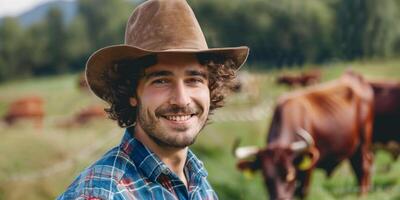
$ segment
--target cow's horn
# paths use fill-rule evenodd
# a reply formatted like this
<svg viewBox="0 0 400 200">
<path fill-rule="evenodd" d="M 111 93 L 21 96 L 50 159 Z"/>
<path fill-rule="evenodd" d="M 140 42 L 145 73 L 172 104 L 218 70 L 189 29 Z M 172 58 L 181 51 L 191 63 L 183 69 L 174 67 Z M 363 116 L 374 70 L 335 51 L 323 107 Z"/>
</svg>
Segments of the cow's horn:
<svg viewBox="0 0 400 200">
<path fill-rule="evenodd" d="M 310 133 L 305 130 L 301 128 L 296 132 L 300 137 L 302 137 L 303 140 L 295 142 L 291 144 L 291 149 L 295 152 L 299 152 L 303 151 L 309 147 L 314 145 L 314 141 Z"/>
<path fill-rule="evenodd" d="M 246 147 L 240 147 L 235 149 L 235 153 L 234 154 L 237 159 L 244 159 L 256 154 L 257 152 L 258 154 L 259 148 L 260 147 L 252 146 L 248 146 Z"/>
<path fill-rule="evenodd" d="M 235 157 L 235 158 L 239 159 L 243 159 L 248 157 L 252 155 L 257 153 L 259 150 L 259 148 L 255 146 L 242 147 L 238 147 L 240 142 L 240 139 L 236 138 L 234 142 L 234 143 L 233 147 L 232 152 Z"/>
</svg>

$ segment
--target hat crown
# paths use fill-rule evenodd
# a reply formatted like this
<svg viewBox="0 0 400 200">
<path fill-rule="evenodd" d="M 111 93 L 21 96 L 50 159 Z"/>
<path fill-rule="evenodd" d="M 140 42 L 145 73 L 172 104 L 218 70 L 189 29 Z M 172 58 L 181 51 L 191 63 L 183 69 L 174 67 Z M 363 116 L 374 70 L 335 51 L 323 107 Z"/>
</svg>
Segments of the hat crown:
<svg viewBox="0 0 400 200">
<path fill-rule="evenodd" d="M 196 18 L 192 10 L 186 1 L 187 0 L 149 0 L 136 8 L 127 23 L 125 34 L 125 44 L 143 49 L 155 51 L 163 51 L 183 49 L 204 50 L 208 49 L 208 47 L 204 35 Z"/>
</svg>

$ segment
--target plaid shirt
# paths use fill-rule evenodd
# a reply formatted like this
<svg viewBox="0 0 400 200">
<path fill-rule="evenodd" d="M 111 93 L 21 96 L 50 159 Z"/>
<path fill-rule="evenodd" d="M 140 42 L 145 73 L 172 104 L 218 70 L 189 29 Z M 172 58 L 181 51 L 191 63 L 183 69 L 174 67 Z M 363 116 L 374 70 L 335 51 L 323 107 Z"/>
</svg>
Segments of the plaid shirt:
<svg viewBox="0 0 400 200">
<path fill-rule="evenodd" d="M 206 178 L 208 174 L 204 168 L 202 163 L 189 149 L 184 169 L 188 180 L 188 189 L 183 183 L 158 157 L 134 137 L 130 132 L 126 131 L 124 136 L 120 145 L 114 148 L 107 153 L 98 161 L 81 173 L 62 195 L 58 197 L 59 200 L 70 199 L 133 199 L 148 200 L 146 199 L 169 200 L 185 199 L 196 200 L 211 200 L 218 199 L 217 195 L 208 182 Z"/>
</svg>

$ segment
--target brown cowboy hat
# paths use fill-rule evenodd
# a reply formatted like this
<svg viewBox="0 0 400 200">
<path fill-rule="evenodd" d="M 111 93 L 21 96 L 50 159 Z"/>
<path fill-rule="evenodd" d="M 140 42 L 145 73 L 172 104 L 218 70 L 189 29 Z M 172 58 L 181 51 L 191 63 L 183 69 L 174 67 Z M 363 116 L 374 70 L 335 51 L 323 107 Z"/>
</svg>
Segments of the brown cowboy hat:
<svg viewBox="0 0 400 200">
<path fill-rule="evenodd" d="M 93 92 L 99 97 L 105 100 L 109 93 L 110 88 L 107 85 L 106 81 L 101 77 L 112 67 L 116 61 L 127 59 L 135 59 L 152 54 L 169 53 L 173 52 L 180 53 L 208 53 L 221 55 L 223 58 L 232 59 L 235 64 L 236 69 L 240 68 L 247 58 L 249 52 L 249 48 L 245 46 L 224 48 L 213 48 L 209 49 L 199 24 L 191 8 L 185 0 L 149 0 L 138 6 L 133 12 L 126 25 L 125 40 L 125 44 L 109 46 L 101 49 L 91 55 L 86 64 L 86 76 L 88 84 Z"/>
</svg>

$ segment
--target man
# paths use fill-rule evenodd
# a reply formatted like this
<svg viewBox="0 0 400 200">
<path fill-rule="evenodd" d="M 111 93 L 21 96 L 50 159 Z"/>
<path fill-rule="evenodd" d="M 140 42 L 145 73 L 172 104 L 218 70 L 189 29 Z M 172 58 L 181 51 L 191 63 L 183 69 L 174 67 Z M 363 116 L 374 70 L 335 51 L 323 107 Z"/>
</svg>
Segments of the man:
<svg viewBox="0 0 400 200">
<path fill-rule="evenodd" d="M 223 48 L 209 49 L 202 32 L 193 12 L 185 0 L 149 0 L 137 7 L 128 21 L 125 36 L 125 44 L 107 47 L 99 50 L 90 57 L 86 66 L 86 78 L 92 92 L 110 104 L 110 108 L 106 109 L 111 119 L 116 120 L 120 126 L 127 129 L 120 145 L 112 149 L 99 160 L 80 174 L 59 199 L 219 199 L 207 180 L 207 173 L 202 163 L 188 148 L 195 140 L 213 110 L 222 106 L 226 89 L 230 87 L 236 72 L 247 58 L 249 49 L 245 47 Z"/>
</svg>

